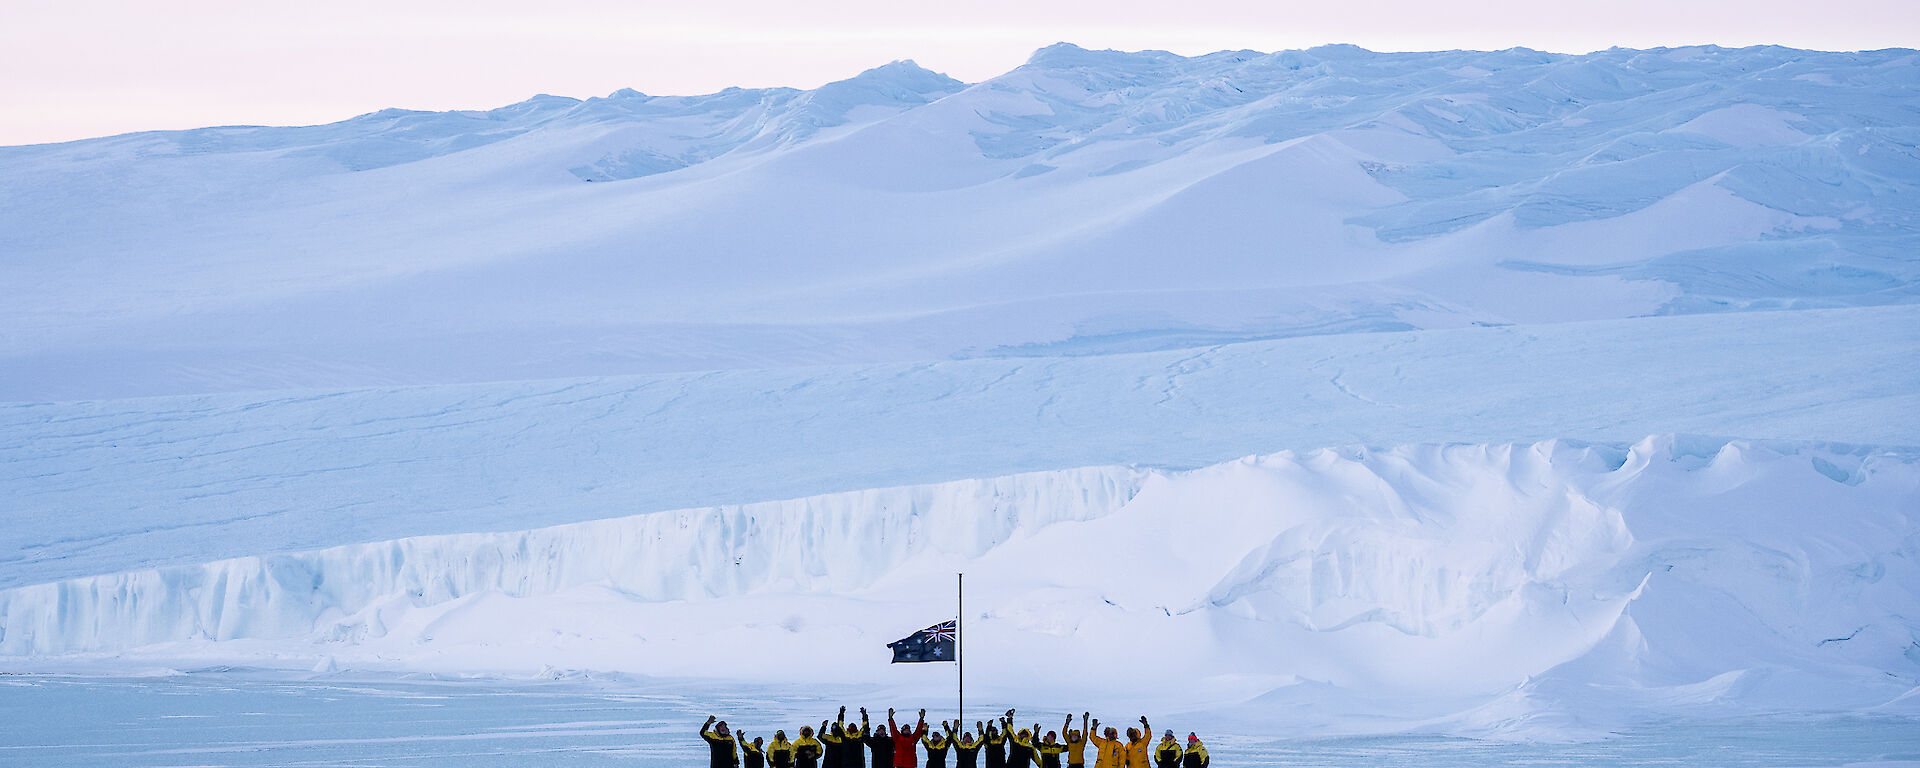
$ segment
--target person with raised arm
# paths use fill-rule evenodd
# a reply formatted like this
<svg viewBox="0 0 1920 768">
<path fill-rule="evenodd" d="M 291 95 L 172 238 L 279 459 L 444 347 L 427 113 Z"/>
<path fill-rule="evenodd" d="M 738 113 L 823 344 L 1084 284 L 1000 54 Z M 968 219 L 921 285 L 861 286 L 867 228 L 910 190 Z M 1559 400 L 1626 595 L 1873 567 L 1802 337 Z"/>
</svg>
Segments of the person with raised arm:
<svg viewBox="0 0 1920 768">
<path fill-rule="evenodd" d="M 1081 727 L 1078 731 L 1071 728 L 1072 722 L 1070 712 L 1066 717 L 1063 725 L 1064 737 L 1067 748 L 1067 758 L 1068 768 L 1085 768 L 1084 761 L 1084 754 L 1087 741 L 1089 712 L 1083 712 Z"/>
<path fill-rule="evenodd" d="M 1008 768 L 1028 768 L 1029 765 L 1037 763 L 1034 747 L 1035 736 L 1033 731 L 1023 728 L 1016 731 L 1012 719 L 1014 710 L 1010 709 L 1002 719 L 1004 730 L 1010 734 L 1007 738 L 1009 743 L 1007 759 Z"/>
<path fill-rule="evenodd" d="M 822 743 L 815 738 L 812 726 L 803 726 L 800 731 L 800 738 L 794 741 L 795 768 L 818 768 L 820 758 L 823 756 L 824 750 Z"/>
<path fill-rule="evenodd" d="M 735 749 L 735 740 L 725 721 L 718 721 L 716 716 L 710 716 L 700 729 L 700 735 L 707 743 L 710 749 L 710 768 L 736 768 L 740 762 Z"/>
<path fill-rule="evenodd" d="M 743 759 L 744 768 L 766 768 L 763 739 L 755 738 L 749 743 L 746 732 L 739 731 L 735 733 Z"/>
<path fill-rule="evenodd" d="M 918 764 L 918 747 L 920 739 L 927 733 L 927 724 L 925 720 L 926 709 L 919 710 L 919 718 L 914 730 L 903 731 L 894 720 L 895 710 L 888 708 L 888 726 L 893 733 L 894 751 L 892 761 L 893 768 L 916 768 Z"/>
<path fill-rule="evenodd" d="M 866 768 L 865 743 L 867 735 L 866 722 L 866 717 L 862 709 L 862 719 L 860 723 L 846 723 L 844 727 L 846 743 L 845 763 L 838 768 Z M 840 716 L 844 722 L 846 707 L 841 707 Z"/>
<path fill-rule="evenodd" d="M 867 733 L 864 742 L 870 754 L 872 768 L 892 768 L 893 742 L 885 725 L 875 726 L 870 725 L 866 708 L 860 707 L 862 728 Z"/>
<path fill-rule="evenodd" d="M 1120 741 L 1118 732 L 1112 726 L 1101 730 L 1100 721 L 1094 719 L 1088 731 L 1088 738 L 1097 748 L 1097 752 L 1095 768 L 1125 768 L 1125 760 L 1124 743 Z"/>
<path fill-rule="evenodd" d="M 940 731 L 932 732 L 922 738 L 921 742 L 927 753 L 926 762 L 926 768 L 946 768 L 946 759 L 949 749 L 953 746 L 954 727 L 950 722 L 942 720 Z"/>
<path fill-rule="evenodd" d="M 766 751 L 769 768 L 794 768 L 795 746 L 794 742 L 790 741 L 783 730 L 776 730 L 773 741 L 767 744 Z"/>
<path fill-rule="evenodd" d="M 971 731 L 961 731 L 958 740 L 953 743 L 953 748 L 955 756 L 955 768 L 978 768 L 977 759 L 983 745 L 982 741 L 977 740 Z"/>
<path fill-rule="evenodd" d="M 1187 744 L 1183 760 L 1182 768 L 1209 768 L 1210 758 L 1204 745 L 1194 732 L 1190 732 L 1187 738 Z"/>
<path fill-rule="evenodd" d="M 986 762 L 986 768 L 1006 768 L 1005 739 L 1005 734 L 994 725 L 977 722 L 976 726 L 981 729 L 985 746 Z"/>
<path fill-rule="evenodd" d="M 824 744 L 825 753 L 823 763 L 825 768 L 851 768 L 849 757 L 858 761 L 862 746 L 858 739 L 849 739 L 846 728 L 845 719 L 846 709 L 843 705 L 839 710 L 836 719 L 830 724 L 826 721 L 822 722 L 820 739 Z"/>
<path fill-rule="evenodd" d="M 1058 734 L 1054 731 L 1048 731 L 1043 739 L 1034 745 L 1035 759 L 1040 768 L 1061 768 L 1062 755 L 1067 751 L 1067 744 L 1058 740 Z M 1040 725 L 1035 722 L 1034 731 L 1038 733 Z M 1068 721 L 1070 723 L 1070 715 Z"/>
<path fill-rule="evenodd" d="M 1140 717 L 1141 729 L 1128 728 L 1128 742 L 1126 746 L 1126 765 L 1130 768 L 1150 768 L 1150 750 L 1152 743 L 1152 732 L 1146 716 Z"/>
</svg>

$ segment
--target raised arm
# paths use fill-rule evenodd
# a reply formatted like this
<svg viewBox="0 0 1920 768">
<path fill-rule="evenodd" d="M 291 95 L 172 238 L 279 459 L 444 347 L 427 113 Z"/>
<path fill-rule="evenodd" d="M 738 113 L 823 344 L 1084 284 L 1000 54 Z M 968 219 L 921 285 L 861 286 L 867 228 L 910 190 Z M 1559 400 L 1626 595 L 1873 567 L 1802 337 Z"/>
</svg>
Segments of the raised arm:
<svg viewBox="0 0 1920 768">
<path fill-rule="evenodd" d="M 865 707 L 860 707 L 859 709 L 861 717 L 861 727 L 863 734 L 870 734 L 871 732 L 867 711 Z"/>
<path fill-rule="evenodd" d="M 888 724 L 890 734 L 897 736 L 899 733 L 899 728 L 895 720 L 895 710 L 890 707 L 888 711 Z"/>
<path fill-rule="evenodd" d="M 1147 718 L 1143 715 L 1140 719 L 1143 729 L 1143 733 L 1142 738 L 1150 743 L 1152 740 L 1153 730 L 1150 725 Z"/>
<path fill-rule="evenodd" d="M 924 737 L 928 730 L 928 725 L 926 721 L 926 710 L 923 708 L 918 711 L 918 717 L 915 730 L 916 738 Z"/>
<path fill-rule="evenodd" d="M 1088 726 L 1088 721 L 1090 716 L 1090 712 L 1083 712 L 1082 725 L 1081 729 L 1083 733 L 1083 739 L 1092 733 Z"/>
</svg>

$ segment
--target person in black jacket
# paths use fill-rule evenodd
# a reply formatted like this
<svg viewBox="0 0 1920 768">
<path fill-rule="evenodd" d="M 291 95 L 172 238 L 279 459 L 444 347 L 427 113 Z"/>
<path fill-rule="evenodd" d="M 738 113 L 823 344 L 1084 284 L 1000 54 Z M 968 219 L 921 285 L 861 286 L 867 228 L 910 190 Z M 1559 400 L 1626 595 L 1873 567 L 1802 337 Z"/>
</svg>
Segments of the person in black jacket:
<svg viewBox="0 0 1920 768">
<path fill-rule="evenodd" d="M 717 717 L 711 715 L 700 730 L 700 734 L 710 747 L 710 768 L 735 768 L 740 764 L 735 749 L 735 741 L 725 721 L 717 721 Z"/>
<path fill-rule="evenodd" d="M 922 743 L 927 754 L 925 764 L 926 768 L 946 768 L 946 760 L 949 749 L 953 746 L 954 725 L 947 721 L 941 721 L 942 732 L 931 733 L 923 736 Z"/>
<path fill-rule="evenodd" d="M 870 726 L 867 710 L 863 706 L 860 710 L 862 718 L 862 727 L 868 734 L 864 741 L 870 753 L 872 768 L 892 768 L 894 745 L 892 737 L 888 734 L 886 726 Z"/>
<path fill-rule="evenodd" d="M 820 738 L 824 745 L 824 768 L 848 768 L 849 753 L 857 760 L 863 744 L 856 740 L 849 740 L 844 724 L 845 708 L 841 707 L 839 717 L 836 722 L 823 721 L 821 725 Z"/>
<path fill-rule="evenodd" d="M 744 768 L 766 768 L 763 739 L 757 737 L 749 743 L 746 732 L 736 732 L 736 738 L 743 758 Z"/>
<path fill-rule="evenodd" d="M 799 739 L 795 740 L 795 762 L 796 768 L 817 768 L 824 751 L 823 745 L 814 736 L 812 726 L 802 726 Z"/>
<path fill-rule="evenodd" d="M 1027 768 L 1032 764 L 1037 763 L 1036 753 L 1034 747 L 1038 735 L 1027 729 L 1015 729 L 1012 718 L 1015 711 L 1011 709 L 1001 718 L 1002 730 L 1008 743 L 1007 760 L 1008 768 Z"/>
<path fill-rule="evenodd" d="M 766 745 L 765 750 L 768 760 L 769 768 L 793 768 L 794 764 L 795 743 L 788 740 L 784 730 L 777 730 L 774 737 L 773 741 Z"/>
<path fill-rule="evenodd" d="M 952 746 L 955 757 L 955 768 L 978 768 L 977 759 L 983 743 L 975 739 L 972 732 L 962 732 Z"/>
<path fill-rule="evenodd" d="M 1006 735 L 997 729 L 995 724 L 977 723 L 983 735 L 984 750 L 986 757 L 986 768 L 1006 768 L 1006 760 L 1005 745 Z"/>
<path fill-rule="evenodd" d="M 866 768 L 866 760 L 865 741 L 867 734 L 863 724 L 854 724 L 850 723 L 845 725 L 845 734 L 846 750 L 844 754 L 844 763 L 837 767 L 830 764 L 829 768 Z M 843 722 L 846 707 L 842 707 L 840 711 Z"/>
</svg>

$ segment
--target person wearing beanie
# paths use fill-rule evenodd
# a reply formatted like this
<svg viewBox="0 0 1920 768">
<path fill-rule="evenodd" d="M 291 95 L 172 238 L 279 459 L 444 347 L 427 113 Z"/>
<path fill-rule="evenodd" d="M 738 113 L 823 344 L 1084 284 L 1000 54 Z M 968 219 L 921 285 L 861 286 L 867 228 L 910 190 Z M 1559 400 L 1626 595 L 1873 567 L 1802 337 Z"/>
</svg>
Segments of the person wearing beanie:
<svg viewBox="0 0 1920 768">
<path fill-rule="evenodd" d="M 941 721 L 942 730 L 930 733 L 922 738 L 921 742 L 927 752 L 926 763 L 926 768 L 946 768 L 946 760 L 949 749 L 953 746 L 954 727 L 949 721 Z"/>
<path fill-rule="evenodd" d="M 700 730 L 700 734 L 710 747 L 710 768 L 736 768 L 740 762 L 735 749 L 735 740 L 725 721 L 717 721 L 717 716 L 710 716 Z"/>
<path fill-rule="evenodd" d="M 1168 729 L 1154 751 L 1154 756 L 1156 768 L 1181 768 L 1181 761 L 1183 754 L 1182 746 L 1176 741 L 1172 731 Z"/>
<path fill-rule="evenodd" d="M 1187 738 L 1187 745 L 1184 754 L 1182 768 L 1209 768 L 1210 758 L 1204 745 L 1194 732 L 1190 732 Z"/>
<path fill-rule="evenodd" d="M 1151 727 L 1146 717 L 1142 716 L 1140 720 L 1142 728 L 1138 729 L 1128 728 L 1128 740 L 1125 751 L 1127 768 L 1150 768 L 1150 751 L 1152 744 L 1152 734 Z"/>
<path fill-rule="evenodd" d="M 767 744 L 765 749 L 769 768 L 794 768 L 795 743 L 789 740 L 783 730 L 777 730 L 773 740 Z"/>
<path fill-rule="evenodd" d="M 1097 750 L 1095 768 L 1125 768 L 1125 745 L 1119 738 L 1119 734 L 1115 728 L 1109 726 L 1102 731 L 1099 720 L 1093 720 L 1087 735 L 1088 740 L 1096 746 Z"/>
<path fill-rule="evenodd" d="M 892 760 L 892 768 L 917 768 L 919 740 L 928 732 L 924 709 L 919 710 L 919 719 L 914 729 L 909 731 L 901 729 L 894 721 L 895 710 L 888 708 L 888 725 L 893 734 L 894 750 Z"/>
<path fill-rule="evenodd" d="M 744 768 L 766 768 L 764 750 L 764 739 L 756 738 L 749 742 L 746 733 L 742 731 L 736 734 L 743 759 Z"/>
<path fill-rule="evenodd" d="M 1089 713 L 1084 711 L 1080 730 L 1071 730 L 1071 715 L 1067 715 L 1063 730 L 1065 734 L 1065 743 L 1067 747 L 1067 760 L 1068 768 L 1084 768 L 1084 754 L 1087 741 Z"/>
</svg>

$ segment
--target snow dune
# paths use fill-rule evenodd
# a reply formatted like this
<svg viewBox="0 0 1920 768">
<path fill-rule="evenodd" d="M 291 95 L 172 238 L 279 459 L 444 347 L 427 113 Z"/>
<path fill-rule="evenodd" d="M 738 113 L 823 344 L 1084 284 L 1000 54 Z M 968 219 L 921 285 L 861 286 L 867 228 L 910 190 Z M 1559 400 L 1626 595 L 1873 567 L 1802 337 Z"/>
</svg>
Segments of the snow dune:
<svg viewBox="0 0 1920 768">
<path fill-rule="evenodd" d="M 1639 713 L 1895 708 L 1920 678 L 1920 628 L 1911 615 L 1920 579 L 1920 456 L 1879 450 L 1653 436 L 1630 446 L 1574 444 L 1436 445 L 1284 452 L 1187 471 L 1093 468 L 653 514 L 507 533 L 434 536 L 82 578 L 0 591 L 0 652 L 9 666 L 121 663 L 387 669 L 531 674 L 544 668 L 830 682 L 934 681 L 951 670 L 889 668 L 882 644 L 953 612 L 953 572 L 969 572 L 970 678 L 986 695 L 1059 696 L 1103 687 L 1083 670 L 1124 665 L 1129 686 L 1153 690 L 1162 707 L 1201 707 L 1256 698 L 1270 708 L 1323 697 L 1393 718 L 1444 717 L 1484 730 L 1523 727 L 1530 718 L 1631 704 Z"/>
</svg>

